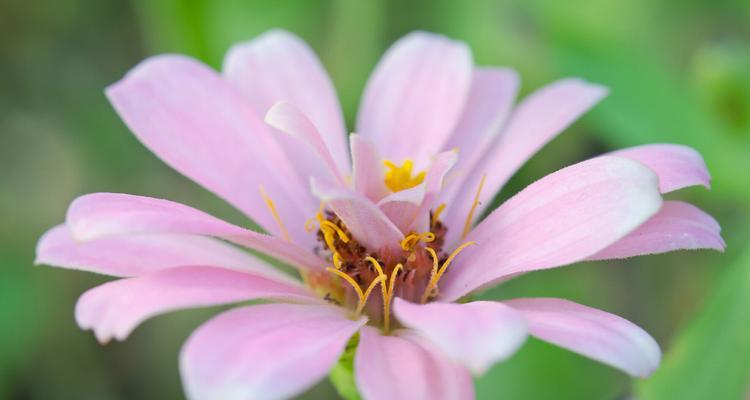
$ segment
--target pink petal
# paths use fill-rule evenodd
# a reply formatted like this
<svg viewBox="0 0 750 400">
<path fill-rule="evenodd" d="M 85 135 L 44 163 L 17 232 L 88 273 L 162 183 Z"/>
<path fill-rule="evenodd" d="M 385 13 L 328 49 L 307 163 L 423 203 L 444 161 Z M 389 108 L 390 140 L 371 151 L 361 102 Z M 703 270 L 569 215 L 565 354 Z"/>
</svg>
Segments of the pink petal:
<svg viewBox="0 0 750 400">
<path fill-rule="evenodd" d="M 472 60 L 470 51 L 464 43 L 450 40 L 443 36 L 415 31 L 396 42 L 386 53 L 371 76 L 364 93 L 357 122 L 357 132 L 375 141 L 385 157 L 398 163 L 408 158 L 413 159 L 418 167 L 424 166 L 432 155 L 437 154 L 444 146 L 460 117 L 470 88 L 472 72 Z"/>
<path fill-rule="evenodd" d="M 412 224 L 417 217 L 420 207 L 426 195 L 426 185 L 423 183 L 412 188 L 389 194 L 378 202 L 378 207 L 399 230 L 404 233 L 410 233 Z"/>
<path fill-rule="evenodd" d="M 328 173 L 337 180 L 340 185 L 344 186 L 344 182 L 339 169 L 326 144 L 317 129 L 313 124 L 300 110 L 290 103 L 280 102 L 274 105 L 268 112 L 265 117 L 265 121 L 270 125 L 306 143 L 328 168 Z"/>
<path fill-rule="evenodd" d="M 313 51 L 304 41 L 289 32 L 281 30 L 272 30 L 251 41 L 233 46 L 227 54 L 224 63 L 224 74 L 227 80 L 236 85 L 253 106 L 259 115 L 265 115 L 272 105 L 280 101 L 288 102 L 296 106 L 311 120 L 321 133 L 322 139 L 337 165 L 337 170 L 349 171 L 349 159 L 347 154 L 345 125 L 335 90 L 325 70 Z"/>
<path fill-rule="evenodd" d="M 173 168 L 214 192 L 248 215 L 266 230 L 278 235 L 282 232 L 267 208 L 260 193 L 261 185 L 276 203 L 279 214 L 288 227 L 293 238 L 302 240 L 309 239 L 301 222 L 314 213 L 318 205 L 306 189 L 306 182 L 301 182 L 286 156 L 269 129 L 241 95 L 217 74 L 203 64 L 182 56 L 167 55 L 150 58 L 133 69 L 120 81 L 109 87 L 106 92 L 115 109 L 137 137 L 151 150 Z"/>
<path fill-rule="evenodd" d="M 462 226 L 471 207 L 475 192 L 483 175 L 488 175 L 480 199 L 480 205 L 474 215 L 475 222 L 503 185 L 531 156 L 602 99 L 608 93 L 606 88 L 577 79 L 565 79 L 549 85 L 533 93 L 523 100 L 514 111 L 507 125 L 498 138 L 472 171 L 445 215 L 445 222 L 451 226 L 455 224 Z M 455 229 L 450 237 L 455 239 Z"/>
<path fill-rule="evenodd" d="M 405 233 L 413 231 L 427 231 L 429 223 L 429 211 L 436 206 L 435 202 L 442 187 L 446 175 L 456 163 L 458 156 L 457 151 L 448 151 L 436 155 L 426 175 L 423 183 L 413 188 L 393 193 L 380 201 L 378 205 L 394 224 Z"/>
<path fill-rule="evenodd" d="M 659 346 L 649 334 L 634 324 L 618 316 L 566 300 L 551 298 L 510 299 L 504 303 L 524 314 L 528 322 L 530 332 L 533 336 L 619 369 L 633 376 L 644 378 L 653 373 L 660 363 L 661 353 Z"/>
<path fill-rule="evenodd" d="M 466 369 L 450 362 L 434 352 L 406 338 L 395 336 L 383 336 L 375 329 L 365 326 L 360 332 L 360 340 L 355 359 L 355 369 L 357 386 L 363 397 L 368 400 L 435 400 L 474 399 L 473 383 L 470 375 Z"/>
<path fill-rule="evenodd" d="M 444 301 L 456 299 L 473 290 L 499 279 L 524 272 L 566 265 L 582 260 L 602 250 L 634 230 L 657 212 L 662 206 L 657 177 L 651 170 L 637 162 L 618 157 L 598 157 L 568 167 L 549 175 L 530 185 L 498 208 L 470 233 L 466 240 L 477 241 L 478 245 L 466 250 L 466 254 L 458 258 L 440 288 Z"/>
<path fill-rule="evenodd" d="M 342 310 L 327 306 L 276 304 L 267 304 L 236 309 L 222 314 L 207 322 L 193 333 L 181 350 L 180 369 L 187 397 L 193 400 L 213 399 L 230 400 L 265 399 L 283 399 L 290 398 L 306 389 L 325 376 L 340 356 L 351 337 L 367 320 L 352 321 L 346 318 Z"/>
<path fill-rule="evenodd" d="M 67 226 L 59 225 L 46 232 L 37 245 L 35 263 L 82 270 L 120 277 L 138 276 L 164 269 L 183 266 L 200 265 L 219 267 L 257 274 L 269 278 L 288 281 L 292 278 L 248 253 L 221 241 L 207 237 L 175 234 L 143 234 L 123 236 L 112 236 L 85 242 L 76 242 Z"/>
<path fill-rule="evenodd" d="M 526 323 L 522 315 L 511 308 L 496 302 L 479 301 L 463 304 L 434 302 L 422 305 L 413 304 L 397 298 L 393 301 L 395 314 L 403 325 L 416 331 L 418 335 L 430 341 L 449 358 L 468 367 L 474 374 L 482 374 L 496 362 L 510 357 L 525 341 L 527 333 Z"/>
<path fill-rule="evenodd" d="M 451 186 L 455 188 L 449 196 L 442 196 L 447 204 L 452 204 L 452 198 L 464 179 L 472 173 L 477 163 L 498 137 L 510 113 L 511 108 L 516 98 L 520 81 L 518 75 L 514 70 L 506 68 L 476 68 L 473 73 L 472 84 L 464 111 L 445 148 L 450 149 L 458 149 L 460 157 L 451 177 Z"/>
<path fill-rule="evenodd" d="M 353 165 L 352 176 L 352 181 L 355 191 L 363 195 L 372 201 L 377 202 L 389 193 L 384 181 L 385 172 L 381 157 L 375 143 L 369 139 L 359 134 L 350 134 L 350 141 Z"/>
<path fill-rule="evenodd" d="M 133 234 L 181 234 L 215 236 L 258 251 L 265 253 L 303 269 L 321 269 L 326 267 L 325 261 L 308 251 L 282 239 L 254 232 L 228 223 L 188 206 L 166 200 L 132 195 L 111 193 L 99 193 L 80 196 L 69 207 L 66 221 L 75 240 L 80 241 L 88 241 L 110 236 Z"/>
<path fill-rule="evenodd" d="M 613 152 L 609 155 L 626 157 L 641 162 L 656 172 L 660 180 L 660 188 L 663 194 L 686 187 L 700 185 L 710 189 L 710 175 L 703 159 L 697 151 L 687 146 L 668 144 L 653 144 L 634 147 Z"/>
<path fill-rule="evenodd" d="M 720 232 L 721 228 L 714 218 L 696 207 L 687 203 L 676 201 L 666 201 L 659 212 L 634 231 L 610 246 L 590 257 L 590 260 L 617 259 L 649 254 L 656 254 L 685 249 L 711 249 L 723 251 L 725 247 L 725 243 L 721 237 Z"/>
<path fill-rule="evenodd" d="M 148 318 L 171 311 L 183 309 L 225 304 L 262 298 L 269 298 L 310 302 L 319 301 L 308 290 L 300 285 L 294 285 L 267 279 L 260 276 L 218 268 L 202 267 L 177 267 L 137 277 L 122 279 L 103 284 L 88 291 L 81 296 L 76 306 L 76 320 L 82 329 L 93 329 L 99 342 L 106 342 L 113 338 L 123 340 L 140 324 Z"/>
<path fill-rule="evenodd" d="M 388 248 L 397 247 L 403 238 L 401 231 L 389 220 L 387 216 L 370 201 L 356 192 L 332 186 L 313 180 L 311 184 L 313 193 L 342 220 L 353 236 L 357 241 L 372 251 Z"/>
</svg>

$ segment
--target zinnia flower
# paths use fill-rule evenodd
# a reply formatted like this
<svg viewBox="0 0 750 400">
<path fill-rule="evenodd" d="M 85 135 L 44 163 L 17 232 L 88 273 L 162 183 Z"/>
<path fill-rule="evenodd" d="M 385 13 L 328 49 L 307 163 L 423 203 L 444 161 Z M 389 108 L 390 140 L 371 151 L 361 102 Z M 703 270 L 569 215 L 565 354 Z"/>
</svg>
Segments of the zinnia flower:
<svg viewBox="0 0 750 400">
<path fill-rule="evenodd" d="M 577 79 L 565 79 L 538 90 L 513 107 L 520 82 L 510 69 L 475 67 L 467 45 L 431 33 L 413 33 L 398 41 L 385 55 L 367 84 L 353 135 L 348 136 L 333 86 L 313 52 L 301 40 L 286 32 L 274 31 L 230 49 L 221 76 L 197 61 L 178 55 L 156 56 L 143 62 L 105 91 L 116 110 L 139 139 L 163 161 L 245 213 L 267 233 L 260 233 L 223 221 L 188 206 L 161 199 L 110 193 L 86 194 L 71 203 L 65 223 L 48 231 L 39 242 L 36 262 L 120 277 L 83 293 L 75 309 L 76 321 L 101 341 L 122 340 L 145 319 L 173 310 L 265 299 L 275 302 L 242 306 L 216 316 L 197 329 L 182 348 L 180 367 L 185 390 L 190 399 L 272 399 L 292 397 L 324 377 L 341 356 L 347 344 L 358 341 L 354 362 L 356 385 L 364 399 L 466 399 L 474 397 L 471 377 L 514 353 L 529 334 L 642 378 L 650 374 L 660 362 L 659 346 L 646 332 L 623 318 L 566 300 L 551 298 L 456 302 L 471 293 L 528 272 L 589 260 L 613 259 L 685 249 L 724 249 L 716 220 L 690 204 L 662 200 L 662 194 L 691 185 L 710 185 L 703 159 L 693 150 L 679 145 L 650 145 L 614 152 L 564 168 L 533 183 L 479 221 L 496 192 L 525 161 L 606 94 L 606 88 Z M 288 274 L 241 248 L 263 253 L 296 268 L 299 276 Z"/>
</svg>

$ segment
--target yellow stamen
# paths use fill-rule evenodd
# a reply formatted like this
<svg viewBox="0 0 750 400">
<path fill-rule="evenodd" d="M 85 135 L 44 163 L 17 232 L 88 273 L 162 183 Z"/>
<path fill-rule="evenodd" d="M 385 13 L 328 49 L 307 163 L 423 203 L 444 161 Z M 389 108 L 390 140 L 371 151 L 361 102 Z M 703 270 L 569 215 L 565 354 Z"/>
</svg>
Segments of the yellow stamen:
<svg viewBox="0 0 750 400">
<path fill-rule="evenodd" d="M 340 254 L 338 252 L 334 252 L 332 258 L 334 266 L 337 269 L 341 269 L 342 263 Z"/>
<path fill-rule="evenodd" d="M 279 227 L 283 236 L 287 241 L 291 241 L 289 234 L 282 221 L 277 211 L 276 207 L 274 203 L 267 194 L 263 186 L 261 184 L 260 188 L 260 193 L 263 199 L 270 211 L 272 215 Z"/>
<path fill-rule="evenodd" d="M 387 335 L 390 330 L 390 305 L 392 301 L 393 297 L 394 289 L 397 275 L 403 268 L 403 264 L 397 264 L 391 273 L 389 285 L 388 286 L 387 297 L 384 297 L 384 331 Z"/>
<path fill-rule="evenodd" d="M 359 316 L 364 308 L 369 297 L 377 284 L 381 283 L 381 287 L 385 279 L 385 276 L 379 276 L 372 282 L 365 292 L 363 292 L 355 280 L 351 277 L 345 273 L 339 270 L 329 267 L 328 266 L 327 270 L 337 275 L 349 283 L 354 289 L 358 297 L 358 304 L 355 311 L 355 315 Z"/>
<path fill-rule="evenodd" d="M 484 174 L 481 180 L 476 193 L 474 199 L 473 203 L 466 220 L 461 238 L 461 241 L 465 239 L 469 232 L 471 227 L 474 214 L 479 203 L 479 197 L 483 188 L 487 176 L 488 175 Z"/>
<path fill-rule="evenodd" d="M 356 311 L 356 315 L 359 316 L 364 308 L 369 297 L 377 284 L 380 283 L 382 288 L 385 283 L 385 276 L 381 275 L 376 278 L 370 285 L 365 292 L 363 296 L 363 300 L 358 304 Z"/>
<path fill-rule="evenodd" d="M 412 177 L 413 164 L 412 160 L 406 159 L 400 167 L 388 160 L 383 161 L 384 165 L 389 169 L 385 175 L 385 184 L 392 192 L 396 192 L 412 188 L 422 183 L 426 175 L 424 171 L 420 172 L 416 175 Z"/>
<path fill-rule="evenodd" d="M 361 289 L 357 283 L 352 277 L 345 273 L 339 270 L 334 268 L 329 267 L 325 269 L 337 275 L 349 283 L 355 290 L 359 300 L 359 303 L 362 303 L 365 298 L 364 294 Z"/>
<path fill-rule="evenodd" d="M 315 229 L 314 223 L 317 220 L 319 224 L 326 219 L 323 217 L 323 213 L 325 206 L 325 202 L 321 201 L 317 212 L 314 217 L 308 218 L 305 222 L 304 227 L 307 232 L 313 232 Z"/>
<path fill-rule="evenodd" d="M 408 235 L 401 241 L 400 245 L 402 249 L 407 251 L 413 248 L 419 241 L 430 242 L 435 241 L 435 235 L 431 232 L 424 232 L 419 234 L 413 233 Z"/>
<path fill-rule="evenodd" d="M 433 266 L 431 271 L 430 280 L 431 281 L 437 275 L 439 266 L 439 262 L 438 257 L 435 250 L 429 247 L 426 247 L 425 250 L 427 250 L 430 254 L 433 260 Z"/>
<path fill-rule="evenodd" d="M 332 222 L 327 220 L 325 220 L 320 223 L 320 228 L 324 230 L 328 229 L 334 232 L 336 232 L 340 239 L 341 240 L 345 243 L 349 243 L 349 238 L 341 228 Z"/>
<path fill-rule="evenodd" d="M 445 203 L 441 203 L 436 209 L 433 213 L 431 223 L 430 221 L 430 226 L 433 231 L 435 229 L 434 228 L 436 224 L 439 220 L 439 218 L 441 214 L 445 209 L 446 208 L 446 204 Z"/>
<path fill-rule="evenodd" d="M 445 272 L 450 264 L 457 255 L 467 247 L 476 244 L 476 242 L 466 242 L 453 251 L 446 260 L 440 268 L 435 273 L 435 267 L 433 267 L 433 273 L 429 282 L 425 290 L 421 299 L 421 303 L 425 303 L 432 293 L 437 286 L 438 282 Z M 430 254 L 432 255 L 434 264 L 435 266 L 437 263 L 437 255 L 433 250 Z"/>
</svg>

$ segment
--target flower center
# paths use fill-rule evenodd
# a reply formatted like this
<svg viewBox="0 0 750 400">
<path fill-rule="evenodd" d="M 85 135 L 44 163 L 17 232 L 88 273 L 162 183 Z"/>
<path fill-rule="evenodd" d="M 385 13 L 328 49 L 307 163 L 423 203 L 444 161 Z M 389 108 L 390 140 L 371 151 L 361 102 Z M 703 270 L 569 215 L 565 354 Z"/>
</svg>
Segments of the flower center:
<svg viewBox="0 0 750 400">
<path fill-rule="evenodd" d="M 383 163 L 388 169 L 385 175 L 385 184 L 392 192 L 396 192 L 412 188 L 422 183 L 424 180 L 426 173 L 423 171 L 418 173 L 412 177 L 413 161 L 407 158 L 400 167 L 389 160 L 384 160 Z"/>
<path fill-rule="evenodd" d="M 447 229 L 438 218 L 443 207 L 430 213 L 430 231 L 407 234 L 398 247 L 372 251 L 359 244 L 339 218 L 331 212 L 323 211 L 317 214 L 318 225 L 317 236 L 321 246 L 316 249 L 319 255 L 329 260 L 332 265 L 326 272 L 311 273 L 308 277 L 308 283 L 329 301 L 350 308 L 356 316 L 364 312 L 373 324 L 380 325 L 387 334 L 392 327 L 390 308 L 393 297 L 401 297 L 408 301 L 424 303 L 434 300 L 438 294 L 438 282 L 456 255 L 474 242 L 467 242 L 448 255 L 443 249 Z"/>
</svg>

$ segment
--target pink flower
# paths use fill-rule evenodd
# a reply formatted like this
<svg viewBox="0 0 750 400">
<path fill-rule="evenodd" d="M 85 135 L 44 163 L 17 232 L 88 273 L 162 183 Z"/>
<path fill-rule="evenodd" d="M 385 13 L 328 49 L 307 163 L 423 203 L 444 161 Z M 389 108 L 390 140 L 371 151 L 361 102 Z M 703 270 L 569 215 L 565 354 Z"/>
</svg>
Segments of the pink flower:
<svg viewBox="0 0 750 400">
<path fill-rule="evenodd" d="M 527 272 L 580 262 L 702 248 L 724 250 L 718 223 L 706 213 L 687 203 L 662 200 L 662 194 L 691 185 L 709 186 L 709 174 L 696 151 L 679 145 L 648 145 L 615 152 L 564 168 L 530 185 L 478 222 L 494 195 L 528 158 L 607 94 L 605 88 L 576 79 L 563 79 L 535 92 L 512 108 L 519 84 L 516 72 L 505 68 L 476 68 L 466 45 L 434 34 L 413 33 L 395 43 L 379 64 L 367 85 L 348 152 L 345 127 L 336 94 L 318 59 L 301 39 L 277 30 L 230 49 L 221 76 L 195 60 L 175 55 L 156 56 L 141 63 L 105 92 L 134 135 L 166 163 L 235 206 L 269 233 L 258 233 L 220 220 L 188 206 L 160 199 L 109 193 L 87 194 L 72 202 L 64 224 L 47 231 L 37 247 L 37 262 L 121 277 L 82 294 L 75 311 L 80 327 L 93 330 L 100 341 L 123 340 L 143 320 L 172 310 L 271 298 L 275 303 L 240 307 L 217 316 L 196 330 L 182 349 L 180 366 L 186 393 L 190 399 L 284 399 L 301 392 L 326 375 L 355 333 L 360 332 L 354 364 L 358 388 L 365 399 L 452 399 L 473 397 L 471 373 L 480 373 L 517 350 L 529 334 L 640 377 L 649 376 L 660 362 L 660 348 L 645 331 L 620 317 L 562 299 L 541 298 L 453 303 L 471 293 Z M 256 250 L 296 267 L 302 280 L 282 272 L 239 247 Z"/>
</svg>

